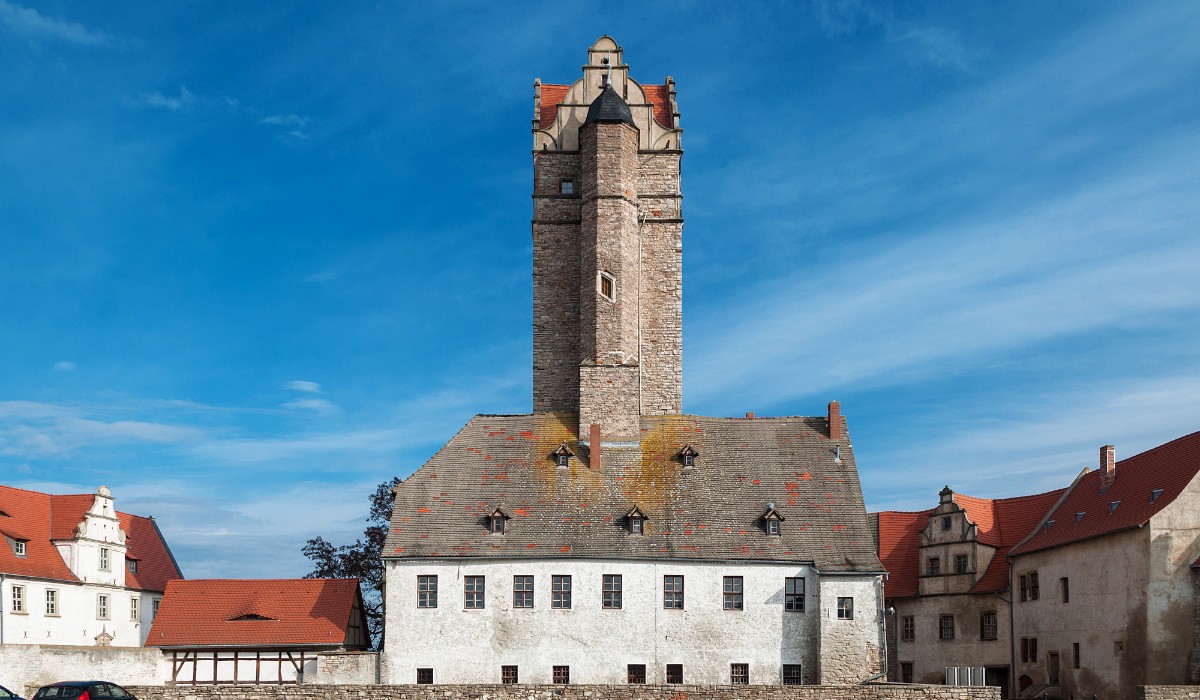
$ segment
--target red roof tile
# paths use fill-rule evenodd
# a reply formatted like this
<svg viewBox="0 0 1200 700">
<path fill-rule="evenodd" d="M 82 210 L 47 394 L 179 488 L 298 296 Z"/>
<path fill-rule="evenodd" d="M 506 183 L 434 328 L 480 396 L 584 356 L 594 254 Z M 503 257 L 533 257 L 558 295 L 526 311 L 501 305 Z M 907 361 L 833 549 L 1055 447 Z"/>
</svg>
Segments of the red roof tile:
<svg viewBox="0 0 1200 700">
<path fill-rule="evenodd" d="M 539 128 L 548 129 L 555 121 L 559 106 L 564 100 L 570 86 L 543 83 L 541 87 Z M 669 129 L 672 125 L 672 116 L 669 101 L 669 94 L 667 85 L 643 85 L 642 87 L 649 103 L 653 105 L 653 114 L 656 121 Z"/>
<path fill-rule="evenodd" d="M 0 532 L 15 538 L 27 540 L 26 557 L 17 557 L 9 547 L 0 547 L 0 573 L 65 581 L 78 580 L 63 560 L 53 542 L 75 538 L 75 529 L 94 500 L 94 494 L 52 495 L 0 485 L 0 514 Z M 117 511 L 121 526 L 127 535 L 127 557 L 138 560 L 138 574 L 126 573 L 126 587 L 160 592 L 165 589 L 167 581 L 182 577 L 160 532 L 152 519 Z"/>
<path fill-rule="evenodd" d="M 559 108 L 570 86 L 553 84 L 541 84 L 540 111 L 540 128 L 545 129 L 554 123 Z"/>
<path fill-rule="evenodd" d="M 354 626 L 365 630 L 357 579 L 205 579 L 201 580 L 176 580 L 169 583 L 147 639 L 147 646 L 170 647 L 213 647 L 320 646 L 339 647 L 345 645 L 353 614 L 358 616 Z"/>
<path fill-rule="evenodd" d="M 1103 488 L 1103 474 L 1098 470 L 1089 472 L 1076 480 L 1063 502 L 1048 518 L 1055 522 L 1041 529 L 1012 553 L 1028 553 L 1141 526 L 1177 498 L 1200 470 L 1200 432 L 1196 432 L 1116 463 L 1115 479 L 1107 488 Z M 1160 489 L 1159 495 L 1154 497 L 1153 492 Z"/>
<path fill-rule="evenodd" d="M 642 85 L 648 101 L 653 105 L 653 112 L 655 120 L 665 127 L 671 128 L 672 122 L 672 118 L 669 100 L 669 94 L 667 85 Z"/>
<path fill-rule="evenodd" d="M 966 511 L 968 521 L 976 524 L 978 542 L 998 548 L 991 563 L 977 580 L 970 592 L 983 593 L 1005 590 L 1008 585 L 1008 566 L 1005 558 L 1010 548 L 1019 542 L 1032 531 L 1066 489 L 1060 489 L 1040 494 L 1003 499 L 987 499 L 955 494 L 954 501 Z M 887 511 L 876 514 L 879 555 L 889 575 L 886 594 L 888 598 L 917 596 L 919 589 L 919 534 L 927 525 L 933 508 L 918 512 Z"/>
</svg>

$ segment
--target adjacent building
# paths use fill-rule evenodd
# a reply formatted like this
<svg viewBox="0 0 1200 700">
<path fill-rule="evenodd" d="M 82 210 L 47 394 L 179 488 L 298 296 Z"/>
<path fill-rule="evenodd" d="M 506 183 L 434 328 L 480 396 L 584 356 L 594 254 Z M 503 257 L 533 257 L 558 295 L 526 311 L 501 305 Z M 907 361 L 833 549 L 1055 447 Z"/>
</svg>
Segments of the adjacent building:
<svg viewBox="0 0 1200 700">
<path fill-rule="evenodd" d="M 937 507 L 919 512 L 888 511 L 872 514 L 880 556 L 888 573 L 884 596 L 892 613 L 888 617 L 890 679 L 903 682 L 995 685 L 1002 688 L 1001 697 L 1009 697 L 1011 667 L 1009 566 L 1007 552 L 1031 533 L 1050 508 L 1059 500 L 1066 489 L 1008 499 L 988 499 L 956 494 L 948 486 L 940 492 Z"/>
<path fill-rule="evenodd" d="M 209 579 L 170 581 L 146 644 L 160 648 L 171 663 L 171 684 L 285 684 L 301 682 L 316 673 L 318 655 L 324 652 L 367 649 L 369 642 L 360 588 L 357 579 Z"/>
<path fill-rule="evenodd" d="M 0 485 L 0 596 L 0 644 L 39 644 L 79 646 L 142 646 L 169 581 L 183 577 L 154 519 L 116 511 L 115 500 L 107 487 L 101 486 L 95 494 L 54 495 Z"/>
<path fill-rule="evenodd" d="M 1014 599 L 1012 653 L 1018 690 L 1044 685 L 1052 696 L 1109 699 L 1134 697 L 1137 685 L 1200 684 L 1200 591 L 1196 566 L 1200 545 L 1200 433 L 1193 433 L 1118 462 L 1112 445 L 1101 448 L 1098 470 L 1086 470 L 1070 485 L 1062 499 L 1049 510 L 1029 538 L 1012 549 L 1010 583 Z"/>
<path fill-rule="evenodd" d="M 816 417 L 724 418 L 682 414 L 682 286 L 681 133 L 674 80 L 650 86 L 631 79 L 621 48 L 607 35 L 590 47 L 582 78 L 569 85 L 534 83 L 533 414 L 477 416 L 397 489 L 385 556 L 385 683 L 665 683 L 752 684 L 856 683 L 882 670 L 881 566 L 872 539 L 846 424 L 837 401 Z"/>
</svg>

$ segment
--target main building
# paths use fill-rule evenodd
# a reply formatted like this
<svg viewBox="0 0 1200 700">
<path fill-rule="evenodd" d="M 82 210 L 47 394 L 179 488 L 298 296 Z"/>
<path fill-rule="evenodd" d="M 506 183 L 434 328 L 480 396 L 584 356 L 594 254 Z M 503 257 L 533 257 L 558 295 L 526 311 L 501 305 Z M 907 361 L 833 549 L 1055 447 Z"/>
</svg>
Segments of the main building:
<svg viewBox="0 0 1200 700">
<path fill-rule="evenodd" d="M 673 80 L 648 86 L 631 79 L 620 47 L 606 35 L 590 47 L 582 78 L 569 85 L 534 83 L 533 414 L 477 416 L 398 488 L 384 555 L 386 574 L 385 680 L 394 683 L 628 683 L 781 684 L 858 682 L 882 671 L 881 571 L 864 507 L 852 447 L 837 402 L 820 417 L 718 418 L 682 414 L 682 290 L 681 131 Z"/>
</svg>

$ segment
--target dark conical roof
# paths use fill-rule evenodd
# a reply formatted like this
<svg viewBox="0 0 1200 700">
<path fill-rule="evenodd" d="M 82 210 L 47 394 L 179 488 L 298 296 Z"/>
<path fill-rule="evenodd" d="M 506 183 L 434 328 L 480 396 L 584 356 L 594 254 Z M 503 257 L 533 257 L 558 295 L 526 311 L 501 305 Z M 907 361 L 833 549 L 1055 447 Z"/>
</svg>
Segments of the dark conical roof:
<svg viewBox="0 0 1200 700">
<path fill-rule="evenodd" d="M 634 126 L 632 115 L 628 105 L 625 101 L 614 89 L 610 82 L 589 107 L 588 113 L 583 125 L 585 126 L 594 122 L 607 123 L 624 123 Z"/>
</svg>

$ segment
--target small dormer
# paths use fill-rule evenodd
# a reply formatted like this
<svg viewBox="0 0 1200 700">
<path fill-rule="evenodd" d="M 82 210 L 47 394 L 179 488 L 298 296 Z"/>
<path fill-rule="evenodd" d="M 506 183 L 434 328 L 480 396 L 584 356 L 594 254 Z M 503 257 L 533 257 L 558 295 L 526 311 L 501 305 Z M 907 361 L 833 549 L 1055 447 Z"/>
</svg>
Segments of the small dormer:
<svg viewBox="0 0 1200 700">
<path fill-rule="evenodd" d="M 635 505 L 632 509 L 625 514 L 625 518 L 629 534 L 634 535 L 644 535 L 644 525 L 648 518 L 645 513 L 641 511 L 639 507 Z"/>
<path fill-rule="evenodd" d="M 558 468 L 569 468 L 570 464 L 570 459 L 576 455 L 572 452 L 568 447 L 565 441 L 558 448 L 551 453 L 551 457 Z"/>
<path fill-rule="evenodd" d="M 760 518 L 762 522 L 764 531 L 767 535 L 776 536 L 781 536 L 781 522 L 786 519 L 776 510 L 774 503 L 767 503 L 767 509 Z"/>
<path fill-rule="evenodd" d="M 677 460 L 681 463 L 684 468 L 694 468 L 699 454 L 689 443 L 683 447 L 677 454 Z"/>
<path fill-rule="evenodd" d="M 497 535 L 503 535 L 506 530 L 506 523 L 510 518 L 499 506 L 492 511 L 488 517 L 488 528 L 490 533 Z"/>
</svg>

